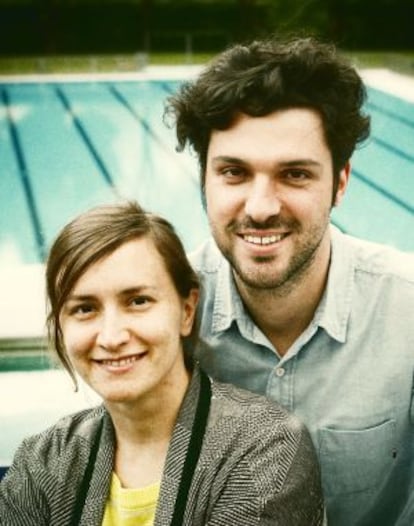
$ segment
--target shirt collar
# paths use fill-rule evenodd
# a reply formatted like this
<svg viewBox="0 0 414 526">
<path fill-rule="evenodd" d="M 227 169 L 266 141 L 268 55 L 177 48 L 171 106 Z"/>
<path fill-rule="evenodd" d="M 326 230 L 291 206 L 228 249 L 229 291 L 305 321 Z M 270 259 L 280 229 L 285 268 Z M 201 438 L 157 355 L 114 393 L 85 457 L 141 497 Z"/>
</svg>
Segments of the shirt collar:
<svg viewBox="0 0 414 526">
<path fill-rule="evenodd" d="M 212 330 L 218 332 L 227 330 L 233 321 L 243 318 L 244 308 L 242 301 L 235 284 L 231 267 L 227 260 L 222 255 L 217 274 L 217 284 L 214 302 Z"/>
<path fill-rule="evenodd" d="M 346 236 L 338 229 L 331 225 L 331 256 L 327 284 L 321 301 L 316 311 L 313 322 L 324 329 L 331 337 L 342 343 L 346 341 L 346 337 L 350 314 L 354 280 L 354 266 L 355 268 L 354 256 L 350 244 L 346 242 Z"/>
<path fill-rule="evenodd" d="M 354 279 L 354 256 L 344 234 L 335 227 L 331 225 L 331 257 L 327 285 L 319 305 L 317 309 L 312 323 L 322 328 L 333 338 L 340 342 L 345 342 L 350 314 Z M 217 273 L 217 285 L 215 294 L 212 323 L 212 331 L 219 332 L 229 329 L 233 321 L 237 321 L 241 325 L 246 326 L 246 314 L 243 303 L 237 290 L 230 265 L 222 255 Z M 247 323 L 252 329 L 253 323 Z"/>
</svg>

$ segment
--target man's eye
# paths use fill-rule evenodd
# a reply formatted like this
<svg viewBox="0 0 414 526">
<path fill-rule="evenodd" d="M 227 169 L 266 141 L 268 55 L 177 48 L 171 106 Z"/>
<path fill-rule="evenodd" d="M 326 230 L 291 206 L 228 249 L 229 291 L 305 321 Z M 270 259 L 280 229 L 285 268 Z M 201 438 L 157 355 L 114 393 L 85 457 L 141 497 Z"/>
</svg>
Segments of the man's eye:
<svg viewBox="0 0 414 526">
<path fill-rule="evenodd" d="M 224 167 L 220 169 L 218 173 L 222 176 L 227 183 L 238 183 L 243 181 L 246 177 L 246 171 L 243 167 L 235 166 L 231 166 L 227 167 Z"/>
<path fill-rule="evenodd" d="M 238 176 L 243 175 L 244 172 L 243 171 L 240 167 L 229 167 L 222 169 L 221 172 L 223 175 L 234 176 Z"/>
</svg>

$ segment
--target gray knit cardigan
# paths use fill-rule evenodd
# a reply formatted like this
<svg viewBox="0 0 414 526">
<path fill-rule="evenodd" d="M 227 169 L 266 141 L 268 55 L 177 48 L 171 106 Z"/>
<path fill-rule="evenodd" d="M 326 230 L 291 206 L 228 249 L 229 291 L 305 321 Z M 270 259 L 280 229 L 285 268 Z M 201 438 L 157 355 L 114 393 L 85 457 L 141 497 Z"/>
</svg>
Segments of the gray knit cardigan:
<svg viewBox="0 0 414 526">
<path fill-rule="evenodd" d="M 262 397 L 229 385 L 212 382 L 211 406 L 201 451 L 188 494 L 183 526 L 253 526 L 259 525 L 310 526 L 322 525 L 323 509 L 320 480 L 316 457 L 308 433 L 299 421 L 280 407 Z M 96 459 L 94 463 L 79 526 L 100 526 L 109 489 L 114 457 L 114 432 L 110 416 L 101 405 L 64 418 L 48 430 L 24 440 L 16 453 L 13 463 L 0 485 L 0 525 L 5 526 L 72 526 L 77 492 L 81 485 L 98 427 L 102 427 Z M 196 369 L 181 407 L 168 451 L 156 513 L 155 526 L 166 526 L 170 524 L 181 474 L 191 433 L 200 387 L 200 375 Z"/>
</svg>

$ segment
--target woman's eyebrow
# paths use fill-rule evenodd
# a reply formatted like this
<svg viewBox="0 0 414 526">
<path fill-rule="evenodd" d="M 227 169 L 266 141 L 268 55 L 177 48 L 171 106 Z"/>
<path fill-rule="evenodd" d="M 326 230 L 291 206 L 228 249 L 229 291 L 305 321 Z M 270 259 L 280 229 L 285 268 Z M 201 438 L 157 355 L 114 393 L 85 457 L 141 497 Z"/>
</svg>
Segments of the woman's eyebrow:
<svg viewBox="0 0 414 526">
<path fill-rule="evenodd" d="M 65 301 L 65 303 L 66 303 L 70 301 L 90 301 L 95 299 L 95 296 L 91 294 L 72 294 L 68 295 Z"/>
</svg>

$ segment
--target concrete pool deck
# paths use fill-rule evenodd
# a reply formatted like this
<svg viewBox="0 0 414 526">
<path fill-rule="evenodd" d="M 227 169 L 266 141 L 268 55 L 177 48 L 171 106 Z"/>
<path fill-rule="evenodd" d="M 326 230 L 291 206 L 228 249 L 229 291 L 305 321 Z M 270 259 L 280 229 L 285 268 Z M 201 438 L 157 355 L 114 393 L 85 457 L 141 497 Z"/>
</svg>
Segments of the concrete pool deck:
<svg viewBox="0 0 414 526">
<path fill-rule="evenodd" d="M 56 74 L 36 74 L 14 75 L 0 75 L 0 83 L 6 83 L 49 82 L 60 82 L 94 80 L 141 80 L 172 79 L 177 80 L 195 77 L 204 67 L 200 65 L 161 66 L 148 66 L 137 72 L 119 72 Z M 411 76 L 399 73 L 383 68 L 360 69 L 360 74 L 367 85 L 394 95 L 410 102 L 414 104 L 414 76 Z"/>
<path fill-rule="evenodd" d="M 363 79 L 367 85 L 406 100 L 409 102 L 414 103 L 414 76 L 410 76 L 397 73 L 387 69 L 364 69 L 360 72 Z"/>
</svg>

